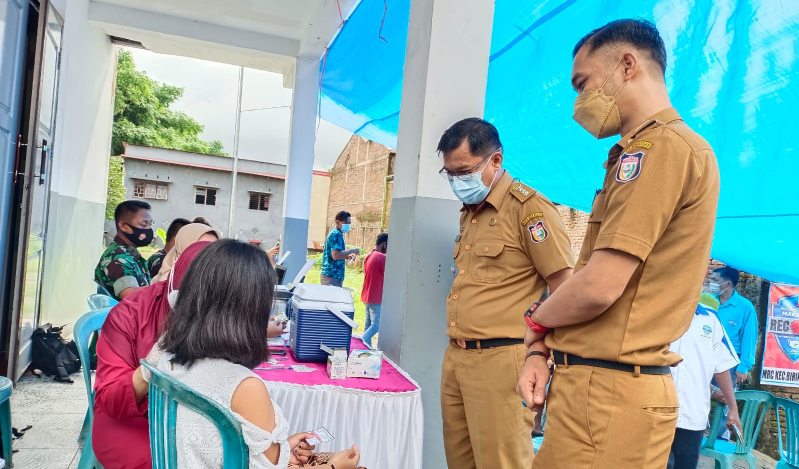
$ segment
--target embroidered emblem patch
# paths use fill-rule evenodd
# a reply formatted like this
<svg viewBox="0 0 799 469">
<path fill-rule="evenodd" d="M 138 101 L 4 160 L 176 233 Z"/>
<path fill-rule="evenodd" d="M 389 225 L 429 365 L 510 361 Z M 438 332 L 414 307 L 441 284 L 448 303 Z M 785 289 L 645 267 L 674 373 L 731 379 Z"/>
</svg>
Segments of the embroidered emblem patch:
<svg viewBox="0 0 799 469">
<path fill-rule="evenodd" d="M 704 325 L 703 328 L 703 335 L 706 337 L 710 337 L 712 333 L 712 329 L 711 326 L 707 325 Z"/>
<path fill-rule="evenodd" d="M 530 233 L 530 236 L 533 243 L 540 243 L 544 241 L 548 236 L 548 232 L 544 225 L 544 221 L 540 221 L 536 223 L 527 227 Z"/>
<path fill-rule="evenodd" d="M 639 140 L 628 146 L 625 150 L 626 153 L 628 153 L 632 151 L 632 150 L 636 148 L 649 149 L 653 146 L 653 143 L 649 141 L 645 140 Z"/>
<path fill-rule="evenodd" d="M 523 220 L 521 224 L 523 225 L 527 225 L 530 221 L 536 218 L 542 218 L 543 216 L 543 212 L 534 212 L 529 215 Z"/>
<path fill-rule="evenodd" d="M 617 182 L 626 183 L 635 179 L 640 175 L 642 166 L 642 160 L 645 155 L 642 151 L 632 154 L 625 153 L 621 155 L 615 179 Z"/>
</svg>

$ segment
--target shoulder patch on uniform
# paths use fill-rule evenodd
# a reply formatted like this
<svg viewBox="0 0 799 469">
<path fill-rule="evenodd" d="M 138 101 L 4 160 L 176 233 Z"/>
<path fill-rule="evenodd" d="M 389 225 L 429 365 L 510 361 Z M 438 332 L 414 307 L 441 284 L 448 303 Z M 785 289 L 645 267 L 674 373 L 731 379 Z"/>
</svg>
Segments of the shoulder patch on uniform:
<svg viewBox="0 0 799 469">
<path fill-rule="evenodd" d="M 511 192 L 516 198 L 522 202 L 524 202 L 535 194 L 535 191 L 531 188 L 519 182 L 514 182 L 511 188 Z"/>
<path fill-rule="evenodd" d="M 638 152 L 634 153 L 625 153 L 620 156 L 616 173 L 615 180 L 620 183 L 627 183 L 636 179 L 641 174 L 642 164 L 645 153 L 643 152 Z"/>
<path fill-rule="evenodd" d="M 651 148 L 654 145 L 653 142 L 646 140 L 638 140 L 627 147 L 624 151 L 626 153 L 630 153 L 637 148 L 641 148 L 647 150 Z"/>
<path fill-rule="evenodd" d="M 543 219 L 534 224 L 528 226 L 527 228 L 530 234 L 531 240 L 534 243 L 540 243 L 544 241 L 548 236 L 548 232 L 546 228 Z"/>
<path fill-rule="evenodd" d="M 543 212 L 534 212 L 532 213 L 526 217 L 524 219 L 521 223 L 522 226 L 526 225 L 532 220 L 536 218 L 543 218 L 544 216 Z"/>
</svg>

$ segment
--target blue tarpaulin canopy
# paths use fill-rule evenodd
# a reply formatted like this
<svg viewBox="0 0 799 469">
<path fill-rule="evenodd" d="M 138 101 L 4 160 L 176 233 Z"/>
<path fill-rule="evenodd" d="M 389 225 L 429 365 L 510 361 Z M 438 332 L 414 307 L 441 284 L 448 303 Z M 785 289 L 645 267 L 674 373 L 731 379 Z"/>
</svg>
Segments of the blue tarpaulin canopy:
<svg viewBox="0 0 799 469">
<path fill-rule="evenodd" d="M 614 139 L 596 141 L 571 120 L 575 93 L 570 86 L 571 49 L 583 34 L 614 19 L 629 17 L 650 19 L 658 26 L 667 48 L 669 62 L 666 77 L 672 101 L 687 123 L 710 142 L 718 156 L 722 186 L 712 255 L 716 259 L 769 280 L 799 284 L 799 156 L 793 111 L 799 112 L 799 0 L 621 0 L 609 3 L 596 0 L 496 0 L 485 112 L 485 117 L 498 127 L 505 149 L 505 164 L 511 173 L 559 203 L 587 211 L 603 176 L 602 164 Z M 389 0 L 385 15 L 383 0 L 362 0 L 332 45 L 323 67 L 321 117 L 358 134 L 394 148 L 396 143 L 410 0 Z"/>
</svg>

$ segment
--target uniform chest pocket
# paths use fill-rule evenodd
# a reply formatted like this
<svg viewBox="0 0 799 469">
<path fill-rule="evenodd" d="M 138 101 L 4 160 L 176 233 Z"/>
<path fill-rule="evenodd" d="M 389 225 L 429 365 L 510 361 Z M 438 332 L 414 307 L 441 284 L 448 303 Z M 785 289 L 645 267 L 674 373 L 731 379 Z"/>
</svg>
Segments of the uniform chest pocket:
<svg viewBox="0 0 799 469">
<path fill-rule="evenodd" d="M 493 243 L 476 243 L 474 247 L 474 255 L 476 260 L 473 275 L 476 280 L 483 283 L 498 283 L 502 281 L 506 274 L 506 268 L 505 263 L 502 258 L 505 245 L 499 242 Z"/>
</svg>

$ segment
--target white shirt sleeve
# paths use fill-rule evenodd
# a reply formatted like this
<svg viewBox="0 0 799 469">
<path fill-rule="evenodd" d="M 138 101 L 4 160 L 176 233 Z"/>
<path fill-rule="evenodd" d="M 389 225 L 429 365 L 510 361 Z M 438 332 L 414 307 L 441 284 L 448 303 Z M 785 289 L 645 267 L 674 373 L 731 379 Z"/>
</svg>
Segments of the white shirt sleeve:
<svg viewBox="0 0 799 469">
<path fill-rule="evenodd" d="M 738 365 L 739 360 L 730 340 L 715 314 L 711 314 L 714 332 L 713 341 L 713 346 L 715 358 L 715 369 L 714 373 L 719 373 L 730 370 Z"/>
</svg>

